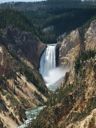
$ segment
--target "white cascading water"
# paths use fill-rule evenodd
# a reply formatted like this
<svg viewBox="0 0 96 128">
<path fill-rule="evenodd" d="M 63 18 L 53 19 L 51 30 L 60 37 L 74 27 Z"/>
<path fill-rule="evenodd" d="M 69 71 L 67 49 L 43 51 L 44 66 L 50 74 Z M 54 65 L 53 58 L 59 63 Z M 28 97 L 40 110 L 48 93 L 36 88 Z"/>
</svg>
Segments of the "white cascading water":
<svg viewBox="0 0 96 128">
<path fill-rule="evenodd" d="M 40 73 L 41 73 L 43 77 L 45 77 L 49 75 L 49 71 L 50 71 L 56 68 L 56 55 L 55 50 L 56 52 L 55 48 L 56 50 L 56 45 L 55 44 L 53 45 L 48 45 L 46 49 L 41 58 L 40 65 Z"/>
<path fill-rule="evenodd" d="M 64 77 L 67 70 L 67 68 L 61 67 L 56 67 L 56 44 L 49 44 L 51 45 L 47 45 L 47 47 L 42 56 L 40 62 L 40 72 L 43 77 L 45 81 L 47 86 L 48 86 L 49 89 L 54 90 L 55 90 L 58 85 L 60 85 L 61 82 Z"/>
</svg>

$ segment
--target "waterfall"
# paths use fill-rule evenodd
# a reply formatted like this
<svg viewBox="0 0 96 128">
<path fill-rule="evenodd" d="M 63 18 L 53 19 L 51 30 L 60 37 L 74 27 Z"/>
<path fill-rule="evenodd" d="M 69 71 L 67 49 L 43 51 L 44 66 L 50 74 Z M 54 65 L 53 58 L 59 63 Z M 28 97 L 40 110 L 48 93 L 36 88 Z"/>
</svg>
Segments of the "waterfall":
<svg viewBox="0 0 96 128">
<path fill-rule="evenodd" d="M 55 48 L 56 50 L 56 45 L 54 44 L 55 45 L 51 44 L 53 45 L 47 45 L 47 47 L 41 58 L 40 65 L 40 73 L 41 73 L 43 77 L 47 77 L 50 71 L 56 68 L 56 52 Z"/>
<path fill-rule="evenodd" d="M 39 70 L 42 76 L 45 81 L 48 88 L 54 91 L 61 83 L 62 82 L 66 72 L 68 71 L 68 67 L 67 69 L 66 66 L 62 67 L 56 67 L 56 44 L 49 44 L 51 45 L 47 45 L 47 47 L 42 56 L 41 57 L 40 64 L 40 68 Z"/>
</svg>

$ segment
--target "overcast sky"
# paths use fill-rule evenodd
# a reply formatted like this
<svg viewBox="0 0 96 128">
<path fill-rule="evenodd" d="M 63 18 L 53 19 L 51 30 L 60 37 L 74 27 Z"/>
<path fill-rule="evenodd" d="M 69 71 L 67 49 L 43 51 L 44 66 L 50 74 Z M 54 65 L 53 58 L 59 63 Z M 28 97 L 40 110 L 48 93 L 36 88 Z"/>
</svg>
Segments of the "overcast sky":
<svg viewBox="0 0 96 128">
<path fill-rule="evenodd" d="M 11 1 L 18 2 L 28 2 L 41 1 L 46 1 L 44 0 L 0 0 L 0 3 L 9 2 L 13 2 Z M 96 0 L 89 0 L 92 1 L 96 1 Z M 85 0 L 80 0 L 83 1 Z"/>
<path fill-rule="evenodd" d="M 16 2 L 27 2 L 40 1 L 44 1 L 42 0 L 0 0 L 0 3 L 9 2 L 13 1 Z"/>
</svg>

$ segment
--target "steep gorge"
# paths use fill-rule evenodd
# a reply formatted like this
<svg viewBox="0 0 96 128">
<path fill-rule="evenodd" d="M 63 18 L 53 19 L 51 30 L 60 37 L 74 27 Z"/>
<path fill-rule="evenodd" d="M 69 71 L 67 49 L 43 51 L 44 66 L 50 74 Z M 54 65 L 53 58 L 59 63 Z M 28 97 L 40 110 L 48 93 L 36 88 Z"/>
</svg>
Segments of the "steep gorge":
<svg viewBox="0 0 96 128">
<path fill-rule="evenodd" d="M 33 32 L 34 32 L 33 29 L 28 31 L 26 28 L 22 28 L 26 25 L 28 30 L 28 22 L 23 22 L 27 20 L 26 19 L 25 17 L 20 17 L 20 13 L 11 10 L 11 12 L 9 9 L 9 12 L 5 11 L 4 12 L 0 12 L 0 16 L 3 18 L 0 21 L 3 25 L 0 26 L 0 128 L 17 128 L 18 125 L 22 124 L 26 118 L 25 113 L 26 110 L 31 108 L 31 109 L 40 105 L 43 105 L 47 100 L 49 93 L 44 81 L 43 81 L 42 77 L 37 69 L 40 56 L 40 55 L 46 46 L 46 45 L 42 44 L 40 40 L 36 36 Z M 18 17 L 17 22 L 16 20 L 12 20 L 16 17 Z M 3 19 L 7 22 L 8 23 L 3 23 Z M 32 28 L 32 26 L 29 27 Z M 18 22 L 19 19 L 19 24 Z"/>
<path fill-rule="evenodd" d="M 96 91 L 95 93 L 96 85 L 96 20 L 94 19 L 93 21 L 89 22 L 80 28 L 77 29 L 73 31 L 64 37 L 63 41 L 58 43 L 60 45 L 61 42 L 60 51 L 60 60 L 60 64 L 70 63 L 71 67 L 71 68 L 70 72 L 66 73 L 66 75 L 63 83 L 60 88 L 58 88 L 54 94 L 52 94 L 47 103 L 47 107 L 40 113 L 36 120 L 33 120 L 32 124 L 27 128 L 95 128 L 96 126 Z"/>
<path fill-rule="evenodd" d="M 82 25 L 77 22 L 76 27 L 72 26 L 75 25 L 75 21 L 73 17 L 73 24 L 68 27 L 72 30 L 69 33 L 59 36 L 57 46 L 58 51 L 59 49 L 59 58 L 58 65 L 69 65 L 71 68 L 70 72 L 67 72 L 64 80 L 60 87 L 56 91 L 55 93 L 50 94 L 41 75 L 39 74 L 38 70 L 41 53 L 43 52 L 46 47 L 39 38 L 38 33 L 38 28 L 36 31 L 33 25 L 22 13 L 15 10 L 5 9 L 4 11 L 0 10 L 0 111 L 0 127 L 5 128 L 11 128 L 16 127 L 26 120 L 25 112 L 27 109 L 31 109 L 38 106 L 47 105 L 44 109 L 37 117 L 37 119 L 32 121 L 32 124 L 29 124 L 28 128 L 73 128 L 96 128 L 96 102 L 95 104 L 96 99 L 96 95 L 95 91 L 96 87 L 96 19 L 92 20 L 85 25 L 73 31 L 72 29 L 76 28 L 77 24 L 78 26 Z M 66 16 L 57 14 L 59 15 L 55 15 L 52 20 L 51 23 L 56 23 L 55 18 L 57 22 L 56 27 L 62 18 L 66 19 Z M 62 26 L 62 30 L 64 33 L 64 28 L 62 25 L 66 26 L 62 20 L 62 24 L 60 24 L 60 29 Z M 46 25 L 50 28 L 50 19 L 49 22 L 45 23 L 45 31 L 46 29 Z M 89 17 L 95 15 L 94 9 L 92 9 L 92 13 Z M 55 7 L 52 12 L 54 16 L 55 11 Z M 89 14 L 90 8 L 85 15 Z M 80 9 L 77 15 L 76 12 L 76 17 L 81 11 Z M 52 30 L 50 34 L 55 34 Z M 48 39 L 46 42 L 51 43 Z M 75 13 L 72 13 L 72 16 L 75 15 Z M 83 17 L 83 10 L 81 14 Z M 68 13 L 67 19 L 70 14 Z M 47 97 L 49 98 L 47 102 Z M 68 21 L 70 22 L 70 18 Z M 84 23 L 82 19 L 82 23 Z M 66 23 L 68 25 L 67 20 Z M 86 21 L 88 16 L 85 21 Z"/>
</svg>

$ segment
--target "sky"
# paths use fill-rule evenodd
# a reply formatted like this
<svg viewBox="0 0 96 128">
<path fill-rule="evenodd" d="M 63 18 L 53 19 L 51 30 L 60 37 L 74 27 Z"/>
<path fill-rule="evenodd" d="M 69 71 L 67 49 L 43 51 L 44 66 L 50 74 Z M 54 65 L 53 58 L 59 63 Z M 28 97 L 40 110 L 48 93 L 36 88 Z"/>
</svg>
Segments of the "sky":
<svg viewBox="0 0 96 128">
<path fill-rule="evenodd" d="M 41 1 L 46 1 L 44 0 L 0 0 L 0 3 L 9 2 L 13 2 L 11 1 L 18 2 L 28 2 Z M 80 0 L 83 1 L 85 0 Z M 94 1 L 96 0 L 91 0 Z"/>
<path fill-rule="evenodd" d="M 0 3 L 9 2 L 13 2 L 11 1 L 18 2 L 29 2 L 40 1 L 44 1 L 42 0 L 0 0 Z"/>
</svg>

